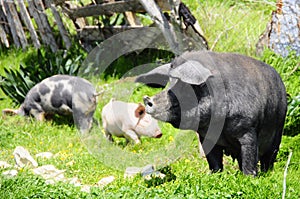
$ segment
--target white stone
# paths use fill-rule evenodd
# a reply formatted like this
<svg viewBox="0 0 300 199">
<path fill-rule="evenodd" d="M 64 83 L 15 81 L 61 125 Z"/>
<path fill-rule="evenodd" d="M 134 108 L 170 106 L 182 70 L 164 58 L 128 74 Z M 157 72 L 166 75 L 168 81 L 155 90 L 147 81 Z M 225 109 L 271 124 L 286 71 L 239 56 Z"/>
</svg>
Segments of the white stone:
<svg viewBox="0 0 300 199">
<path fill-rule="evenodd" d="M 17 166 L 22 168 L 26 166 L 33 167 L 37 167 L 38 165 L 38 163 L 34 160 L 30 154 L 25 148 L 21 146 L 17 146 L 14 151 L 13 153 L 15 161 Z"/>
<path fill-rule="evenodd" d="M 91 191 L 91 187 L 88 185 L 83 185 L 81 188 L 82 193 L 83 192 L 90 193 Z"/>
<path fill-rule="evenodd" d="M 115 177 L 113 176 L 107 176 L 109 177 L 105 177 L 100 180 L 97 184 L 97 186 L 102 187 L 103 187 L 111 183 L 115 180 Z"/>
<path fill-rule="evenodd" d="M 49 185 L 50 183 L 51 185 L 55 184 L 55 181 L 52 179 L 47 179 L 49 180 L 45 180 L 45 184 Z"/>
<path fill-rule="evenodd" d="M 43 152 L 39 153 L 35 155 L 37 157 L 35 158 L 40 158 L 49 159 L 53 157 L 53 153 L 49 152 Z"/>
<path fill-rule="evenodd" d="M 37 168 L 33 169 L 33 173 L 37 175 L 41 175 L 43 178 L 48 180 L 49 179 L 57 181 L 60 181 L 65 180 L 64 174 L 65 170 L 60 170 L 55 167 L 56 166 L 50 165 L 45 165 Z"/>
<path fill-rule="evenodd" d="M 69 180 L 69 184 L 71 184 L 75 186 L 76 187 L 81 186 L 82 185 L 80 181 L 77 177 L 72 177 L 74 178 L 67 179 Z"/>
<path fill-rule="evenodd" d="M 18 172 L 17 170 L 10 170 L 3 172 L 2 175 L 9 177 L 13 177 L 17 176 Z"/>
<path fill-rule="evenodd" d="M 132 178 L 138 174 L 142 173 L 141 172 L 141 168 L 137 167 L 130 167 L 126 168 L 124 175 L 124 178 Z"/>
<path fill-rule="evenodd" d="M 5 169 L 11 167 L 13 167 L 5 161 L 0 161 L 0 167 L 1 169 Z"/>
</svg>

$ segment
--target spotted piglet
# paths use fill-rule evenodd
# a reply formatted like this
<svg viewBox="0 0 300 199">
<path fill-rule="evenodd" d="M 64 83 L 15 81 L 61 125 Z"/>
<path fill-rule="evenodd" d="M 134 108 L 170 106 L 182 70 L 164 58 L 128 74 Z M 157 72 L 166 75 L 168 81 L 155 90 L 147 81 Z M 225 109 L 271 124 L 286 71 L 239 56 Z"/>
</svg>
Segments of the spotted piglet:
<svg viewBox="0 0 300 199">
<path fill-rule="evenodd" d="M 39 83 L 34 86 L 27 94 L 24 101 L 21 105 L 20 108 L 15 110 L 11 109 L 3 109 L 3 114 L 19 115 L 24 116 L 32 116 L 38 120 L 42 121 L 47 116 L 56 114 L 61 115 L 72 115 L 75 123 L 82 134 L 88 132 L 92 125 L 93 117 L 94 112 L 96 108 L 96 91 L 93 85 L 88 81 L 82 78 L 74 76 L 64 75 L 55 75 L 45 79 Z"/>
</svg>

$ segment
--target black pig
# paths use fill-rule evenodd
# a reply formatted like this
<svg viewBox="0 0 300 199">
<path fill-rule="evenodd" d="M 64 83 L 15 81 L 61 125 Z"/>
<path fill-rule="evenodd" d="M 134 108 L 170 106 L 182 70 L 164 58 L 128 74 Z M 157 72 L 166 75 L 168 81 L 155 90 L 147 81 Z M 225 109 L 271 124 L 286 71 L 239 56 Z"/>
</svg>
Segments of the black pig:
<svg viewBox="0 0 300 199">
<path fill-rule="evenodd" d="M 136 81 L 151 85 L 163 84 L 164 87 L 169 79 L 169 87 L 153 97 L 144 96 L 144 102 L 146 106 L 146 111 L 156 119 L 171 123 L 174 127 L 182 129 L 189 129 L 197 131 L 205 152 L 209 167 L 213 172 L 222 171 L 223 167 L 222 159 L 223 153 L 228 154 L 237 159 L 241 170 L 244 174 L 257 175 L 257 164 L 260 160 L 262 172 L 272 168 L 280 145 L 287 108 L 286 93 L 284 85 L 278 73 L 270 66 L 262 62 L 246 56 L 228 53 L 217 53 L 208 51 L 186 52 L 177 58 L 172 63 L 161 66 L 145 74 L 138 76 Z"/>
</svg>

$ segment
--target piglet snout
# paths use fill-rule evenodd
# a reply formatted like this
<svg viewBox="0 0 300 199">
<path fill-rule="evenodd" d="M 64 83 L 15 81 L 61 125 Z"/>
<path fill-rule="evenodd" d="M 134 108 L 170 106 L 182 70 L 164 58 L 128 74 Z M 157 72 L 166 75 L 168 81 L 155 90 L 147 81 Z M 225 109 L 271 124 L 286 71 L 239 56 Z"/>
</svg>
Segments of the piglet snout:
<svg viewBox="0 0 300 199">
<path fill-rule="evenodd" d="M 162 133 L 161 133 L 155 136 L 157 137 L 154 138 L 161 138 L 162 137 Z"/>
</svg>

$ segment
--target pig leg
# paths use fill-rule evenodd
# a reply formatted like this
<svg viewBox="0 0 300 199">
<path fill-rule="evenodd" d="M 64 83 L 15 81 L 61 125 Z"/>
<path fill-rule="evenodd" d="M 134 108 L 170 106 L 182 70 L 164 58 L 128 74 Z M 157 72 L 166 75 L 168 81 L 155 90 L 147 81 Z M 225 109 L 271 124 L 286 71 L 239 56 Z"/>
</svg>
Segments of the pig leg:
<svg viewBox="0 0 300 199">
<path fill-rule="evenodd" d="M 2 109 L 2 113 L 5 115 L 10 115 L 10 116 L 18 114 L 16 112 L 16 110 L 7 108 L 3 110 Z"/>
<path fill-rule="evenodd" d="M 223 165 L 222 161 L 223 155 L 223 147 L 216 145 L 209 151 L 206 151 L 206 150 L 204 147 L 203 150 L 206 155 L 206 158 L 208 162 L 210 170 L 213 172 L 218 172 L 223 170 Z M 200 142 L 203 143 L 204 139 L 203 137 L 199 135 L 200 139 Z"/>
<path fill-rule="evenodd" d="M 6 109 L 2 110 L 2 112 L 4 115 L 8 115 L 12 116 L 16 115 L 25 116 L 25 111 L 24 113 L 23 105 L 22 105 L 18 108 L 20 109 Z"/>
<path fill-rule="evenodd" d="M 210 170 L 213 172 L 218 172 L 223 170 L 223 165 L 222 161 L 223 153 L 223 148 L 217 145 L 216 144 L 213 148 L 206 156 L 209 166 Z M 205 152 L 205 149 L 204 150 Z"/>
<path fill-rule="evenodd" d="M 257 174 L 258 151 L 257 146 L 257 142 L 256 133 L 252 132 L 249 132 L 245 134 L 240 138 L 238 139 L 240 143 L 241 147 L 241 151 L 240 158 L 238 158 L 239 165 L 240 169 L 244 174 L 248 175 L 252 175 L 256 176 Z"/>
<path fill-rule="evenodd" d="M 128 140 L 133 140 L 135 144 L 140 144 L 141 142 L 138 135 L 132 130 L 127 130 L 123 132 L 125 132 L 125 133 L 124 137 Z"/>
<path fill-rule="evenodd" d="M 276 133 L 276 136 L 272 145 L 268 151 L 260 157 L 259 157 L 261 164 L 261 171 L 265 172 L 273 168 L 274 162 L 278 152 L 281 140 L 282 130 L 280 130 L 280 131 Z"/>
<path fill-rule="evenodd" d="M 11 109 L 5 109 L 1 111 L 3 112 L 2 113 L 5 115 L 14 116 L 12 115 L 17 115 L 17 110 Z"/>
</svg>

